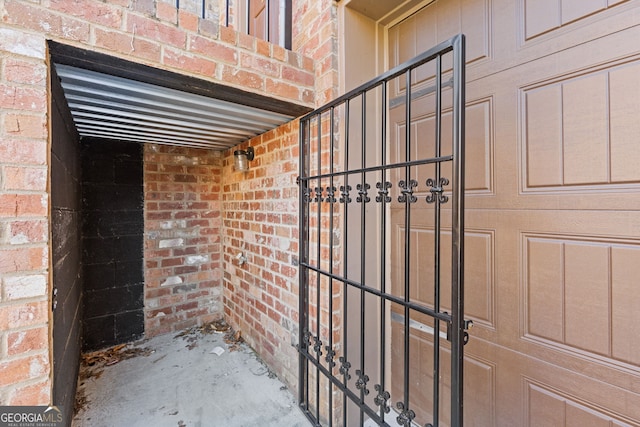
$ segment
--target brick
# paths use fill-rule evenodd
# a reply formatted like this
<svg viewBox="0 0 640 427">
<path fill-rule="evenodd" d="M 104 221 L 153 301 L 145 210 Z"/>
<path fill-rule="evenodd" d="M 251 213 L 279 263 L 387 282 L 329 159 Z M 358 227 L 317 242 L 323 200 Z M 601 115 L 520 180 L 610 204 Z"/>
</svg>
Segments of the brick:
<svg viewBox="0 0 640 427">
<path fill-rule="evenodd" d="M 51 386 L 50 381 L 47 379 L 35 384 L 31 384 L 15 387 L 9 394 L 9 396 L 6 402 L 7 405 L 23 406 L 42 405 L 49 405 L 51 401 Z"/>
<path fill-rule="evenodd" d="M 238 55 L 236 49 L 234 48 L 204 37 L 194 35 L 189 37 L 189 51 L 190 51 L 204 55 L 214 60 L 222 61 L 234 65 L 238 63 Z"/>
<path fill-rule="evenodd" d="M 40 59 L 44 59 L 46 50 L 45 38 L 44 35 L 36 35 L 23 32 L 19 30 L 7 28 L 0 28 L 0 50 L 23 56 Z"/>
<path fill-rule="evenodd" d="M 49 374 L 49 364 L 48 357 L 44 355 L 36 355 L 28 357 L 0 363 L 0 387 L 5 386 L 23 381 L 37 378 Z"/>
<path fill-rule="evenodd" d="M 29 111 L 45 111 L 47 104 L 47 96 L 44 88 L 21 87 L 13 85 L 0 84 L 0 109 L 9 109 Z"/>
<path fill-rule="evenodd" d="M 237 32 L 233 27 L 220 26 L 219 31 L 220 31 L 219 40 L 235 45 L 238 43 L 238 38 L 241 33 Z"/>
<path fill-rule="evenodd" d="M 4 122 L 4 133 L 12 137 L 18 136 L 32 138 L 46 138 L 48 130 L 45 116 L 40 115 L 10 114 L 6 114 Z"/>
<path fill-rule="evenodd" d="M 287 50 L 282 47 L 278 45 L 272 45 L 271 48 L 271 56 L 275 59 L 279 61 L 285 61 L 286 57 Z"/>
<path fill-rule="evenodd" d="M 89 23 L 83 20 L 71 18 L 67 16 L 56 14 L 42 7 L 29 5 L 22 1 L 5 1 L 5 8 L 7 13 L 3 19 L 5 23 L 19 26 L 40 32 L 49 36 L 53 35 L 61 37 L 66 40 L 85 41 L 89 41 Z"/>
<path fill-rule="evenodd" d="M 48 304 L 45 300 L 40 302 L 37 302 L 0 306 L 0 330 L 5 331 L 9 329 L 15 329 L 19 328 L 46 324 L 48 320 Z"/>
<path fill-rule="evenodd" d="M 5 190 L 18 190 L 41 191 L 46 191 L 47 179 L 47 170 L 43 168 L 6 166 L 4 168 L 4 180 L 1 187 Z"/>
<path fill-rule="evenodd" d="M 122 9 L 101 2 L 89 1 L 83 1 L 81 7 L 76 1 L 62 0 L 51 0 L 48 4 L 49 9 L 61 12 L 84 20 L 90 22 L 113 28 L 120 28 L 123 20 L 123 13 Z"/>
<path fill-rule="evenodd" d="M 172 24 L 178 24 L 178 11 L 175 6 L 175 3 L 165 3 L 159 0 L 156 4 L 156 17 L 161 20 L 168 22 Z"/>
<path fill-rule="evenodd" d="M 7 333 L 7 355 L 12 356 L 29 352 L 34 351 L 46 350 L 48 347 L 48 326 L 20 331 Z"/>
<path fill-rule="evenodd" d="M 0 194 L 0 217 L 42 216 L 47 216 L 47 198 L 45 195 L 31 194 Z"/>
<path fill-rule="evenodd" d="M 154 0 L 132 0 L 132 4 L 131 6 L 133 10 L 152 16 L 155 15 L 155 6 L 157 2 Z"/>
<path fill-rule="evenodd" d="M 166 48 L 165 47 L 162 62 L 166 65 L 184 71 L 191 71 L 191 72 L 209 77 L 213 77 L 215 76 L 217 64 L 214 62 L 201 57 L 189 55 L 177 50 Z"/>
<path fill-rule="evenodd" d="M 256 53 L 257 53 L 266 57 L 269 57 L 271 53 L 271 48 L 272 44 L 264 40 L 260 39 L 256 39 Z"/>
<path fill-rule="evenodd" d="M 238 33 L 238 46 L 245 49 L 249 50 L 254 51 L 254 46 L 257 39 L 253 36 L 243 32 L 239 32 L 241 33 Z"/>
<path fill-rule="evenodd" d="M 291 99 L 299 99 L 299 91 L 298 87 L 290 84 L 278 81 L 273 79 L 267 78 L 266 81 L 265 91 L 276 96 Z"/>
<path fill-rule="evenodd" d="M 98 28 L 94 28 L 95 40 L 95 46 L 103 48 L 123 54 L 135 54 L 138 59 L 145 59 L 160 63 L 161 51 L 161 47 L 159 43 L 141 39 L 140 37 L 134 37 L 114 31 Z"/>
<path fill-rule="evenodd" d="M 264 77 L 258 74 L 232 67 L 225 66 L 223 69 L 222 78 L 224 82 L 236 85 L 243 87 L 247 87 L 255 89 L 263 89 Z"/>
<path fill-rule="evenodd" d="M 25 221 L 12 221 L 7 224 L 7 232 L 4 238 L 0 237 L 4 242 L 12 245 L 16 245 L 32 243 L 43 243 L 47 241 L 48 222 L 43 220 L 29 220 Z"/>
<path fill-rule="evenodd" d="M 270 60 L 245 53 L 242 53 L 240 57 L 240 67 L 248 68 L 261 73 L 268 76 L 274 77 L 278 77 L 280 72 L 280 68 L 278 64 Z"/>
<path fill-rule="evenodd" d="M 209 19 L 205 19 L 199 18 L 198 29 L 199 33 L 205 35 L 214 39 L 219 39 L 220 26 L 218 23 L 213 21 Z"/>
<path fill-rule="evenodd" d="M 40 140 L 25 140 L 9 138 L 3 138 L 0 142 L 0 161 L 8 163 L 30 164 L 39 165 L 44 165 L 47 158 L 47 149 L 48 147 L 46 141 Z"/>
<path fill-rule="evenodd" d="M 282 77 L 283 79 L 291 82 L 309 87 L 312 87 L 314 84 L 314 78 L 313 74 L 294 68 L 285 65 L 282 69 Z"/>
<path fill-rule="evenodd" d="M 167 44 L 175 47 L 182 48 L 186 48 L 186 34 L 183 30 L 170 25 L 165 24 L 158 21 L 153 21 L 147 18 L 133 15 L 129 15 L 127 22 L 127 31 L 130 33 L 134 33 L 138 36 L 147 38 L 163 44 Z"/>
<path fill-rule="evenodd" d="M 197 15 L 180 9 L 178 16 L 179 26 L 184 29 L 188 31 L 197 32 L 198 30 L 199 19 Z"/>
<path fill-rule="evenodd" d="M 20 84 L 41 85 L 46 84 L 47 72 L 47 68 L 44 63 L 23 60 L 17 57 L 9 57 L 5 59 L 4 72 L 4 77 L 6 81 Z"/>
<path fill-rule="evenodd" d="M 30 275 L 26 276 L 14 276 L 4 277 L 2 281 L 4 293 L 3 300 L 15 300 L 24 298 L 28 298 L 46 296 L 47 280 L 44 275 Z"/>
</svg>

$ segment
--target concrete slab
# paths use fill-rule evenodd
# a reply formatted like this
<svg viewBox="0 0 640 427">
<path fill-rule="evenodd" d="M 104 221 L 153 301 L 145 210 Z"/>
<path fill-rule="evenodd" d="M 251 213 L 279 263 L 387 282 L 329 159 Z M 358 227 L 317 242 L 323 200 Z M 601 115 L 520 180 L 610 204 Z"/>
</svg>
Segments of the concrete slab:
<svg viewBox="0 0 640 427">
<path fill-rule="evenodd" d="M 306 427 L 311 425 L 299 409 L 290 391 L 280 382 L 245 344 L 226 344 L 222 334 L 213 333 L 188 338 L 163 335 L 134 345 L 152 351 L 148 356 L 141 355 L 104 368 L 102 375 L 83 380 L 87 405 L 75 416 L 72 426 L 77 427 L 149 426 L 194 427 L 222 426 L 227 427 L 273 426 Z"/>
</svg>

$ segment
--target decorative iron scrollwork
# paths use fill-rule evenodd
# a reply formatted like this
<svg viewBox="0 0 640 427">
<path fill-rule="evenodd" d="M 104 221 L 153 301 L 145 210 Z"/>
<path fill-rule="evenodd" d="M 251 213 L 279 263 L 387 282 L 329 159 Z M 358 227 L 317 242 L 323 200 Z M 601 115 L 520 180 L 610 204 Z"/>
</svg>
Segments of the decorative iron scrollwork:
<svg viewBox="0 0 640 427">
<path fill-rule="evenodd" d="M 326 190 L 326 194 L 327 196 L 325 199 L 325 201 L 331 203 L 335 203 L 336 201 L 335 195 L 336 189 L 336 187 L 332 186 L 327 186 Z"/>
<path fill-rule="evenodd" d="M 303 333 L 302 342 L 304 348 L 308 348 L 310 344 L 311 340 L 311 335 L 309 331 L 305 329 Z"/>
<path fill-rule="evenodd" d="M 387 402 L 390 398 L 390 393 L 383 388 L 381 384 L 374 384 L 374 388 L 378 393 L 374 399 L 374 403 L 385 413 L 390 413 L 390 408 Z"/>
<path fill-rule="evenodd" d="M 319 337 L 315 337 L 315 342 L 313 347 L 318 356 L 318 358 L 323 354 L 322 351 L 322 342 Z"/>
<path fill-rule="evenodd" d="M 399 182 L 399 186 L 401 189 L 401 193 L 398 197 L 398 201 L 401 203 L 409 202 L 410 203 L 414 203 L 418 200 L 413 194 L 414 190 L 418 185 L 418 181 L 411 179 L 408 184 L 406 181 L 402 180 Z"/>
<path fill-rule="evenodd" d="M 378 192 L 379 196 L 376 196 L 376 202 L 382 202 L 387 203 L 391 202 L 391 197 L 387 194 L 389 194 L 389 190 L 392 186 L 392 183 L 388 181 L 383 182 L 378 182 L 376 183 L 376 187 L 379 191 Z"/>
<path fill-rule="evenodd" d="M 350 197 L 350 192 L 353 188 L 349 185 L 345 185 L 347 186 L 340 186 L 341 197 L 339 198 L 340 203 L 350 203 L 353 201 Z"/>
<path fill-rule="evenodd" d="M 303 190 L 303 202 L 305 203 L 309 203 L 311 200 L 311 189 L 307 187 L 304 187 Z"/>
<path fill-rule="evenodd" d="M 323 202 L 324 200 L 324 199 L 322 195 L 324 188 L 322 187 L 316 187 L 315 190 L 315 197 L 313 201 L 316 202 Z"/>
<path fill-rule="evenodd" d="M 358 379 L 355 384 L 356 388 L 363 391 L 364 395 L 368 395 L 369 391 L 366 387 L 369 380 L 369 379 L 368 375 L 365 375 L 363 371 L 359 370 L 356 370 L 356 374 L 358 377 Z"/>
<path fill-rule="evenodd" d="M 396 419 L 399 424 L 406 427 L 410 427 L 413 419 L 415 418 L 415 412 L 407 407 L 405 409 L 404 402 L 397 402 L 396 405 L 397 409 L 401 411 L 401 412 Z"/>
<path fill-rule="evenodd" d="M 339 369 L 340 373 L 345 376 L 346 380 L 350 380 L 351 378 L 351 374 L 350 376 L 349 371 L 351 367 L 351 363 L 347 361 L 345 357 L 343 356 L 342 356 L 338 358 L 341 365 Z"/>
<path fill-rule="evenodd" d="M 449 180 L 447 178 L 441 177 L 436 186 L 435 180 L 430 178 L 426 180 L 426 185 L 430 187 L 430 194 L 426 198 L 426 203 L 433 203 L 437 200 L 441 203 L 445 203 L 448 201 L 448 197 L 443 194 L 443 187 L 449 184 Z"/>
<path fill-rule="evenodd" d="M 357 188 L 359 196 L 355 199 L 358 203 L 362 203 L 362 202 L 366 203 L 370 201 L 370 197 L 368 195 L 368 190 L 370 189 L 370 185 L 367 183 L 363 183 L 365 184 L 357 184 L 356 188 Z"/>
<path fill-rule="evenodd" d="M 334 359 L 336 352 L 329 346 L 325 346 L 326 354 L 326 355 L 325 359 L 328 364 L 330 369 L 336 366 Z"/>
</svg>

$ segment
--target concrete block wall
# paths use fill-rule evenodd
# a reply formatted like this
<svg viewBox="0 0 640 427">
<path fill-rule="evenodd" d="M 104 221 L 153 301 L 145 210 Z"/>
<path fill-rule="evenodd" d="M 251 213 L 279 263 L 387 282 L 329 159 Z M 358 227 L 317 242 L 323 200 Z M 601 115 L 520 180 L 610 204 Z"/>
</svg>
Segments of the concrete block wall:
<svg viewBox="0 0 640 427">
<path fill-rule="evenodd" d="M 46 41 L 51 40 L 252 91 L 261 94 L 311 106 L 316 102 L 317 62 L 297 48 L 292 52 L 220 25 L 220 21 L 202 19 L 193 11 L 172 9 L 172 2 L 152 0 L 84 0 L 81 6 L 74 0 L 0 0 L 0 404 L 48 404 L 51 399 L 51 299 L 49 169 L 50 136 L 48 126 L 47 56 Z M 175 316 L 175 324 L 146 312 L 146 326 L 150 334 L 159 333 L 188 325 L 194 318 Z M 172 294 L 177 284 L 171 286 L 171 295 L 146 294 L 154 309 L 165 309 L 175 305 L 160 303 L 160 298 L 177 295 L 186 299 L 189 292 Z M 195 288 L 188 291 L 205 292 L 199 284 L 216 280 L 207 273 Z M 185 301 L 182 310 L 193 314 L 202 308 Z M 172 251 L 168 259 L 184 259 L 195 254 L 176 255 Z M 334 7 L 332 1 L 322 0 L 322 6 Z M 199 312 L 200 319 L 205 320 L 211 313 Z M 162 256 L 152 259 L 162 268 Z M 294 41 L 301 29 L 294 29 Z M 206 298 L 214 298 L 208 289 Z M 179 275 L 174 269 L 170 277 Z M 315 4 L 312 0 L 300 3 Z"/>
</svg>

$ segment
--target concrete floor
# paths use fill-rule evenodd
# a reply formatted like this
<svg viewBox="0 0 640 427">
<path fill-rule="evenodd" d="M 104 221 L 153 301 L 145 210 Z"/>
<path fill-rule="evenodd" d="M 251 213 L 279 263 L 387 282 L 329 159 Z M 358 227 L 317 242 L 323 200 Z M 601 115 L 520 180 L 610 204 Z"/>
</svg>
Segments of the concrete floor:
<svg viewBox="0 0 640 427">
<path fill-rule="evenodd" d="M 306 427 L 311 425 L 299 409 L 291 393 L 268 369 L 245 344 L 227 344 L 220 333 L 184 336 L 164 335 L 134 345 L 138 348 L 147 348 L 152 352 L 148 355 L 141 355 L 105 367 L 100 375 L 92 376 L 81 381 L 87 402 L 73 420 L 72 427 L 152 426 L 193 427 L 223 426 L 228 427 L 273 426 Z M 219 356 L 215 350 L 225 350 Z"/>
</svg>

